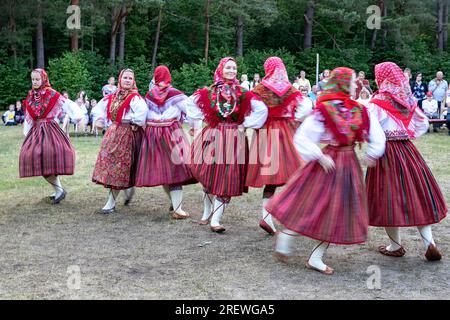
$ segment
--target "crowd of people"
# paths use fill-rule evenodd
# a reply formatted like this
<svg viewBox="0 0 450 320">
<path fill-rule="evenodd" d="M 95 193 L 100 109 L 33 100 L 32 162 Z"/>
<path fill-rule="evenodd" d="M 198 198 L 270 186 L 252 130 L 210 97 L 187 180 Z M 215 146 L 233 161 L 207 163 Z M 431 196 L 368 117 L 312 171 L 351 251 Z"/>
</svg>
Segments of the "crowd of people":
<svg viewBox="0 0 450 320">
<path fill-rule="evenodd" d="M 184 186 L 199 183 L 203 189 L 203 212 L 198 225 L 209 225 L 212 232 L 223 233 L 226 228 L 220 223 L 228 203 L 246 193 L 250 187 L 261 189 L 262 197 L 260 227 L 270 235 L 276 235 L 275 253 L 279 260 L 287 262 L 292 254 L 292 239 L 301 235 L 315 240 L 314 248 L 306 264 L 307 268 L 329 275 L 335 271 L 322 261 L 329 244 L 356 244 L 367 242 L 368 226 L 384 227 L 390 241 L 389 245 L 378 247 L 381 254 L 399 258 L 407 252 L 401 243 L 400 227 L 417 227 L 425 248 L 425 256 L 428 261 L 440 261 L 441 255 L 433 239 L 431 226 L 441 221 L 447 214 L 447 207 L 438 183 L 412 141 L 429 130 L 429 119 L 419 107 L 409 79 L 397 65 L 389 61 L 375 65 L 375 79 L 378 90 L 373 92 L 363 73 L 344 67 L 325 71 L 315 89 L 306 78 L 304 71 L 292 85 L 281 57 L 269 57 L 264 64 L 264 79 L 256 75 L 251 83 L 245 76 L 238 82 L 238 67 L 235 58 L 225 57 L 217 67 L 211 85 L 197 90 L 189 97 L 173 86 L 169 69 L 164 66 L 156 67 L 145 97 L 139 95 L 133 70 L 125 69 L 120 72 L 116 88 L 113 79 L 103 88 L 104 96 L 91 110 L 94 127 L 100 118 L 107 126 L 93 170 L 92 181 L 106 188 L 109 197 L 100 212 L 107 215 L 115 212 L 119 192 L 124 190 L 126 207 L 131 203 L 136 187 L 162 186 L 171 202 L 170 217 L 177 220 L 190 219 L 190 214 L 182 209 Z M 20 152 L 19 167 L 20 177 L 43 176 L 53 187 L 55 192 L 49 196 L 51 203 L 58 204 L 67 196 L 58 176 L 74 174 L 75 151 L 68 137 L 58 124 L 60 115 L 64 113 L 63 128 L 68 118 L 77 126 L 83 127 L 90 121 L 86 95 L 81 91 L 75 102 L 51 88 L 45 69 L 34 69 L 31 74 L 32 87 L 25 101 L 26 107 L 24 126 L 25 139 Z M 427 88 L 437 97 L 447 84 L 440 73 Z M 355 145 L 369 144 L 361 162 L 368 167 L 364 183 L 362 168 L 355 151 Z M 421 107 L 431 108 L 433 97 L 426 94 Z M 182 128 L 183 121 L 191 128 L 192 144 Z M 273 217 L 285 227 L 278 231 Z M 246 129 L 254 130 L 249 142 Z M 320 143 L 327 145 L 321 150 Z"/>
</svg>

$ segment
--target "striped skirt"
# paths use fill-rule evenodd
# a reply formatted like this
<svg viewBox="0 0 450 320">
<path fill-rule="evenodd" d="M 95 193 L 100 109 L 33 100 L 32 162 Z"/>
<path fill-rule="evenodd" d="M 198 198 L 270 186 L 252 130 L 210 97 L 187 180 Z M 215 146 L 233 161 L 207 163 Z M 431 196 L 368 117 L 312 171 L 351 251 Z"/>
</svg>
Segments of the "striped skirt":
<svg viewBox="0 0 450 320">
<path fill-rule="evenodd" d="M 248 160 L 248 141 L 244 132 L 239 131 L 237 123 L 219 123 L 216 128 L 205 127 L 202 131 L 195 139 L 191 147 L 191 159 L 190 168 L 193 175 L 203 186 L 204 190 L 208 193 L 221 197 L 241 196 L 243 192 L 247 192 L 245 185 L 246 167 Z"/>
<path fill-rule="evenodd" d="M 121 124 L 113 123 L 107 130 L 103 138 L 102 142 L 95 166 L 92 178 L 93 182 L 104 185 L 103 187 L 121 190 L 129 188 L 135 185 L 138 156 L 143 136 L 143 128 L 133 131 L 130 125 L 123 123 Z"/>
<path fill-rule="evenodd" d="M 189 157 L 190 148 L 189 143 L 178 120 L 161 123 L 157 122 L 147 122 L 147 126 L 145 132 L 145 136 L 142 142 L 137 169 L 136 187 L 150 187 L 162 185 L 181 185 L 195 182 L 187 164 Z"/>
<path fill-rule="evenodd" d="M 263 128 L 255 131 L 250 148 L 250 155 L 246 182 L 246 186 L 260 188 L 266 185 L 274 185 L 279 186 L 283 185 L 287 182 L 294 172 L 302 166 L 302 161 L 293 143 L 293 139 L 296 128 L 296 123 L 289 119 L 277 118 L 279 119 L 270 119 Z"/>
<path fill-rule="evenodd" d="M 438 184 L 426 163 L 417 149 L 411 141 L 407 140 L 387 141 L 385 154 L 377 160 L 376 166 L 367 170 L 366 179 L 366 185 L 368 197 L 368 203 L 370 222 L 371 226 L 395 227 L 418 226 L 433 224 L 439 222 L 446 216 L 447 210 L 446 203 Z"/>
<path fill-rule="evenodd" d="M 328 146 L 323 149 L 323 153 L 329 155 L 335 162 L 335 170 L 330 173 L 326 173 L 317 160 L 310 162 L 302 169 L 298 170 L 288 182 L 285 188 L 273 197 L 266 206 L 267 211 L 271 213 L 276 219 L 288 229 L 317 240 L 338 244 L 353 244 L 365 242 L 367 238 L 368 218 L 367 203 L 363 180 L 363 174 L 353 147 L 336 147 Z"/>
<path fill-rule="evenodd" d="M 37 176 L 66 175 L 72 175 L 74 172 L 75 156 L 75 152 L 68 138 L 55 121 L 42 120 L 35 122 L 24 140 L 20 153 L 19 160 L 19 173 L 21 178 Z"/>
</svg>

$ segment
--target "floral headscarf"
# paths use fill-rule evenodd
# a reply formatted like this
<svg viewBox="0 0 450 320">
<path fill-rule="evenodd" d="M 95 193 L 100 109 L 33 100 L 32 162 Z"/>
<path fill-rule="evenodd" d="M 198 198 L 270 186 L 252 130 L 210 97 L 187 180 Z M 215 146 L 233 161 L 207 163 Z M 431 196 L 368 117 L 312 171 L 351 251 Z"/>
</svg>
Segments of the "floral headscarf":
<svg viewBox="0 0 450 320">
<path fill-rule="evenodd" d="M 286 69 L 284 64 L 282 60 L 278 57 L 269 57 L 264 64 L 265 76 L 261 83 L 266 87 L 281 97 L 293 86 L 289 81 Z"/>
</svg>

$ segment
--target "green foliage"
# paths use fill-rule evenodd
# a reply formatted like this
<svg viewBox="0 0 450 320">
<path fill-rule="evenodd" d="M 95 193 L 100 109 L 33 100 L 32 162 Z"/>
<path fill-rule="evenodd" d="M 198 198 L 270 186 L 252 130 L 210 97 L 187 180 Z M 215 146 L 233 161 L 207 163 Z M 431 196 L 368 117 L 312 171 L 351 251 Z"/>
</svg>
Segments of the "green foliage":
<svg viewBox="0 0 450 320">
<path fill-rule="evenodd" d="M 17 61 L 17 66 L 15 67 L 13 61 L 9 59 L 4 51 L 0 49 L 0 76 L 2 85 L 0 87 L 0 109 L 4 110 L 8 109 L 8 105 L 13 103 L 17 100 L 22 100 L 26 97 L 27 93 L 31 86 L 30 83 L 30 72 L 23 59 Z"/>
<path fill-rule="evenodd" d="M 208 67 L 203 63 L 192 63 L 190 64 L 183 64 L 181 69 L 172 71 L 173 85 L 184 92 L 189 95 L 193 93 L 196 89 L 201 88 L 208 86 L 212 84 L 213 78 L 213 71 L 211 62 Z"/>
<path fill-rule="evenodd" d="M 92 88 L 93 84 L 91 75 L 88 71 L 85 60 L 83 60 L 81 54 L 76 54 L 69 52 L 65 52 L 61 58 L 56 58 L 49 61 L 48 75 L 51 83 L 55 90 L 60 92 L 64 91 L 68 92 L 72 100 L 75 100 L 80 90 L 85 90 L 89 98 L 91 97 L 93 92 Z"/>
</svg>

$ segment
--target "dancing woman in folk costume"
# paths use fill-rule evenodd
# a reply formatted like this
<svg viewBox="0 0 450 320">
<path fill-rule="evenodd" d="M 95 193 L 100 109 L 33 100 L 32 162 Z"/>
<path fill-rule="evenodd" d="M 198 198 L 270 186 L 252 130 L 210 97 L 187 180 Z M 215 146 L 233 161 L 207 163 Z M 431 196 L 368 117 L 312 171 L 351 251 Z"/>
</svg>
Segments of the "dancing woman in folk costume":
<svg viewBox="0 0 450 320">
<path fill-rule="evenodd" d="M 259 226 L 271 235 L 275 234 L 275 228 L 271 216 L 264 207 L 274 194 L 277 187 L 285 184 L 291 175 L 301 167 L 302 162 L 293 142 L 293 137 L 298 126 L 298 121 L 302 121 L 313 110 L 302 104 L 303 99 L 300 92 L 290 84 L 283 61 L 277 57 L 269 57 L 264 64 L 265 74 L 263 81 L 252 90 L 268 107 L 268 119 L 262 128 L 255 131 L 250 148 L 250 156 L 246 181 L 246 186 L 258 188 L 264 187 L 263 196 L 262 219 Z"/>
<path fill-rule="evenodd" d="M 106 204 L 102 209 L 102 213 L 106 214 L 113 213 L 115 209 L 116 200 L 120 190 L 126 190 L 126 196 L 125 205 L 128 205 L 134 193 L 135 178 L 137 162 L 139 154 L 139 150 L 143 135 L 143 131 L 141 127 L 145 126 L 145 122 L 148 109 L 144 100 L 139 94 L 136 86 L 134 72 L 130 69 L 125 69 L 120 72 L 119 78 L 118 89 L 115 93 L 106 96 L 97 105 L 99 112 L 104 113 L 100 116 L 112 123 L 106 132 L 102 142 L 95 166 L 92 178 L 93 182 L 104 185 L 105 188 L 109 188 L 109 197 Z"/>
<path fill-rule="evenodd" d="M 334 270 L 323 263 L 322 258 L 330 243 L 341 244 L 354 244 L 366 242 L 368 227 L 368 216 L 366 196 L 362 171 L 354 150 L 356 143 L 369 142 L 364 162 L 368 165 L 374 165 L 377 158 L 383 155 L 385 143 L 385 137 L 380 125 L 375 118 L 370 118 L 365 107 L 350 98 L 356 87 L 356 75 L 352 69 L 342 67 L 333 70 L 329 79 L 319 97 L 313 114 L 304 121 L 294 136 L 294 143 L 303 160 L 309 161 L 304 168 L 298 170 L 288 182 L 286 188 L 270 200 L 265 209 L 287 228 L 277 235 L 276 254 L 281 261 L 286 261 L 291 252 L 290 244 L 294 236 L 300 234 L 316 240 L 315 247 L 305 267 L 327 274 L 332 274 Z M 328 145 L 321 150 L 318 145 L 319 141 Z"/>
<path fill-rule="evenodd" d="M 425 256 L 428 261 L 441 260 L 441 255 L 436 246 L 432 236 L 431 225 L 439 222 L 446 216 L 447 210 L 444 198 L 438 184 L 426 163 L 419 152 L 411 141 L 426 132 L 429 127 L 428 119 L 417 106 L 408 82 L 400 68 L 392 62 L 385 62 L 375 66 L 375 76 L 379 90 L 375 93 L 368 107 L 369 111 L 380 123 L 386 135 L 386 152 L 376 163 L 376 167 L 368 169 L 366 177 L 366 183 L 368 198 L 370 225 L 385 227 L 387 234 L 390 239 L 390 245 L 378 247 L 381 253 L 389 256 L 400 257 L 406 253 L 401 243 L 399 227 L 417 226 L 424 243 L 426 252 Z"/>
<path fill-rule="evenodd" d="M 172 214 L 172 219 L 184 219 L 190 216 L 182 210 L 182 185 L 195 182 L 187 164 L 189 157 L 190 145 L 182 129 L 181 122 L 182 116 L 186 111 L 184 101 L 189 98 L 178 90 L 171 86 L 171 76 L 169 70 L 166 66 L 159 66 L 155 69 L 153 81 L 145 98 L 148 109 L 147 114 L 145 134 L 141 147 L 136 176 L 136 186 L 145 187 L 162 186 L 171 199 L 174 212 Z"/>
<path fill-rule="evenodd" d="M 204 187 L 204 210 L 200 225 L 207 225 L 211 217 L 210 224 L 212 232 L 222 232 L 226 229 L 220 225 L 220 219 L 224 211 L 224 206 L 230 201 L 231 197 L 242 195 L 245 190 L 245 178 L 248 159 L 248 144 L 245 133 L 244 128 L 260 128 L 267 119 L 267 107 L 255 95 L 239 86 L 239 82 L 236 78 L 237 72 L 237 64 L 233 58 L 228 57 L 221 60 L 215 72 L 213 85 L 196 91 L 187 102 L 186 107 L 188 120 L 195 129 L 196 137 L 191 147 L 192 157 L 190 167 L 193 175 Z M 206 122 L 206 126 L 201 130 L 202 120 Z"/>
<path fill-rule="evenodd" d="M 37 176 L 42 176 L 54 187 L 55 193 L 49 197 L 53 205 L 56 204 L 65 198 L 66 193 L 61 184 L 59 177 L 61 175 L 73 175 L 75 162 L 75 152 L 68 138 L 60 128 L 55 118 L 62 110 L 83 125 L 83 115 L 77 105 L 72 101 L 66 98 L 58 92 L 51 88 L 47 74 L 44 69 L 34 69 L 31 74 L 32 88 L 29 92 L 25 102 L 26 107 L 25 112 L 24 133 L 26 137 L 22 146 L 19 159 L 19 172 L 21 178 Z"/>
</svg>

